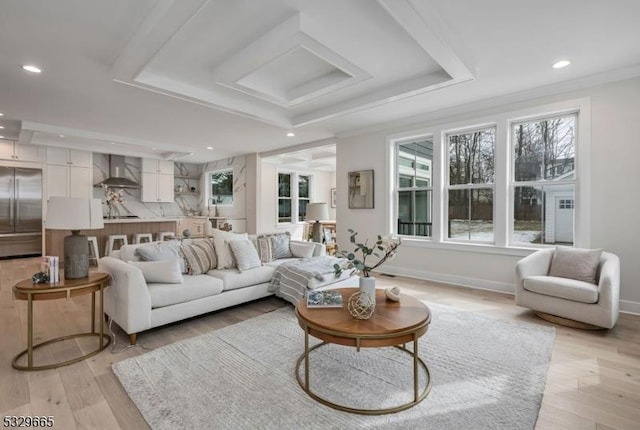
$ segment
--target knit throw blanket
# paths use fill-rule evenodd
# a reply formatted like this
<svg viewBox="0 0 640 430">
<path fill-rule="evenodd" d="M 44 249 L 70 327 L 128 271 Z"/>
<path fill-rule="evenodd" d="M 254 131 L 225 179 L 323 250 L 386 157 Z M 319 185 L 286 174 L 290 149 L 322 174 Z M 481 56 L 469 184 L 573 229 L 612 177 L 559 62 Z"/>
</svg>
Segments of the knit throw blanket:
<svg viewBox="0 0 640 430">
<path fill-rule="evenodd" d="M 321 282 L 319 286 L 329 284 L 338 280 L 335 276 L 333 265 L 337 263 L 341 264 L 344 259 L 340 259 L 332 256 L 322 256 L 298 260 L 281 264 L 276 269 L 270 283 L 269 291 L 295 305 L 301 298 L 305 297 L 309 286 L 309 280 L 315 279 Z"/>
</svg>

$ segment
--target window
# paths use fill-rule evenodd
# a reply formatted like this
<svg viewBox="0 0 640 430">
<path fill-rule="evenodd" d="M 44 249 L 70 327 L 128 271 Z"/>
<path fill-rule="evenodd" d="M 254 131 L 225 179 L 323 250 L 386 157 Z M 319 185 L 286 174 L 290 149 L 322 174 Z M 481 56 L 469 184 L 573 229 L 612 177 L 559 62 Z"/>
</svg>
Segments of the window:
<svg viewBox="0 0 640 430">
<path fill-rule="evenodd" d="M 298 178 L 298 221 L 303 221 L 305 220 L 307 204 L 309 203 L 310 199 L 310 186 L 311 176 L 299 175 Z"/>
<path fill-rule="evenodd" d="M 222 205 L 233 205 L 233 170 L 229 170 L 219 171 L 210 173 L 210 188 L 211 192 L 210 197 L 211 204 Z"/>
<path fill-rule="evenodd" d="M 560 244 L 574 244 L 575 157 L 576 141 L 576 114 L 512 124 L 513 158 L 514 162 L 513 177 L 513 229 L 512 242 L 517 243 Z"/>
<path fill-rule="evenodd" d="M 397 234 L 430 237 L 432 224 L 432 181 L 433 139 L 430 137 L 416 142 L 398 144 L 396 148 L 397 176 L 398 187 L 397 196 L 398 201 L 397 224 Z"/>
<path fill-rule="evenodd" d="M 278 223 L 296 223 L 305 221 L 307 206 L 310 202 L 313 183 L 313 175 L 304 174 L 300 174 L 293 172 L 280 172 L 278 175 Z"/>
<path fill-rule="evenodd" d="M 292 203 L 291 182 L 292 174 L 284 173 L 278 173 L 278 223 L 288 223 L 292 222 Z"/>
<path fill-rule="evenodd" d="M 425 129 L 405 132 L 388 138 L 387 143 L 391 187 L 388 194 L 392 200 L 386 221 L 390 231 L 407 237 L 407 243 L 417 247 L 456 249 L 524 256 L 523 249 L 558 244 L 590 248 L 590 160 L 589 143 L 591 138 L 590 103 L 589 99 L 576 99 L 510 112 L 502 112 L 449 124 L 434 124 Z"/>
<path fill-rule="evenodd" d="M 494 228 L 493 224 L 494 204 L 494 187 L 495 177 L 494 160 L 496 129 L 492 128 L 478 130 L 446 135 L 446 140 L 448 148 L 449 179 L 448 194 L 448 237 L 452 239 L 485 242 L 494 242 Z"/>
</svg>

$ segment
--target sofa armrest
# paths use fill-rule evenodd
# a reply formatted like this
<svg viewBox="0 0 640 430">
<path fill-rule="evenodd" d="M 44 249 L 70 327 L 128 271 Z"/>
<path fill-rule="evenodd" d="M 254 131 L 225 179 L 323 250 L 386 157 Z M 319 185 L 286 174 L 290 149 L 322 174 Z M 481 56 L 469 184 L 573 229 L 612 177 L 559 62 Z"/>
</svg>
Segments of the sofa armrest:
<svg viewBox="0 0 640 430">
<path fill-rule="evenodd" d="M 326 247 L 325 244 L 316 242 L 303 241 L 297 240 L 292 240 L 289 242 L 307 244 L 311 243 L 314 244 L 314 248 L 313 257 L 322 256 L 327 255 Z"/>
<path fill-rule="evenodd" d="M 100 259 L 98 263 L 98 270 L 107 273 L 111 276 L 111 286 L 104 291 L 105 301 L 105 312 L 112 319 L 128 334 L 136 333 L 151 328 L 151 299 L 145 279 L 140 269 L 121 260 L 108 256 Z"/>
<path fill-rule="evenodd" d="M 519 304 L 519 293 L 524 292 L 524 279 L 530 276 L 544 276 L 548 274 L 551 262 L 555 250 L 554 248 L 550 248 L 537 251 L 523 258 L 516 263 L 515 274 L 515 281 L 514 290 L 516 298 L 516 303 Z"/>
<path fill-rule="evenodd" d="M 598 288 L 599 296 L 599 302 L 605 306 L 612 309 L 612 314 L 618 315 L 619 311 L 620 268 L 620 264 L 619 257 L 613 253 L 603 252 L 600 259 L 599 276 Z"/>
</svg>

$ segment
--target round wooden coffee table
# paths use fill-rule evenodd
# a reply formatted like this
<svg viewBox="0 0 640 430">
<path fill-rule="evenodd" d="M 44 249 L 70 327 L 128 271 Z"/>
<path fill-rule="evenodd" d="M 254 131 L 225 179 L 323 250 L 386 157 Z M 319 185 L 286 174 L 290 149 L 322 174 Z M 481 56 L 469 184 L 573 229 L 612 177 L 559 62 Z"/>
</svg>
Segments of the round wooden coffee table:
<svg viewBox="0 0 640 430">
<path fill-rule="evenodd" d="M 376 289 L 376 305 L 374 314 L 367 320 L 358 320 L 350 315 L 346 306 L 349 297 L 358 290 L 354 288 L 337 289 L 342 295 L 345 306 L 340 308 L 324 308 L 308 309 L 305 297 L 296 304 L 295 312 L 300 325 L 305 332 L 304 351 L 296 362 L 296 377 L 302 389 L 314 399 L 330 407 L 347 412 L 369 415 L 378 415 L 398 412 L 414 406 L 423 400 L 430 392 L 432 383 L 429 369 L 425 362 L 418 356 L 418 339 L 427 331 L 431 316 L 429 308 L 420 301 L 407 295 L 401 295 L 399 302 L 387 301 L 384 290 Z M 358 351 L 362 348 L 375 347 L 394 347 L 413 356 L 413 401 L 397 406 L 383 409 L 358 409 L 338 404 L 316 394 L 310 389 L 309 353 L 329 343 L 355 347 Z M 419 365 L 426 373 L 426 385 L 420 393 L 419 384 Z M 309 335 L 324 341 L 309 348 Z M 300 368 L 303 361 L 305 370 L 304 379 L 300 376 Z M 412 350 L 405 348 L 408 342 L 413 342 Z"/>
</svg>

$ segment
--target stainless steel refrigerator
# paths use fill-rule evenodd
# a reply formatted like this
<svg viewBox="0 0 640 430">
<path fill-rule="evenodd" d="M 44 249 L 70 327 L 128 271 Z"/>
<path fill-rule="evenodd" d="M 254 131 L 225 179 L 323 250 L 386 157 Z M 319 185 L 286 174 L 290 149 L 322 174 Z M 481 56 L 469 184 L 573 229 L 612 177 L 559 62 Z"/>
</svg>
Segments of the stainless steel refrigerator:
<svg viewBox="0 0 640 430">
<path fill-rule="evenodd" d="M 5 257 L 37 255 L 42 255 L 42 170 L 38 169 L 0 166 L 0 258 Z"/>
</svg>

